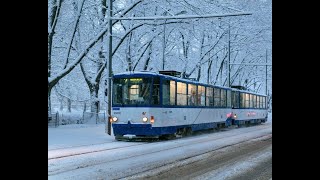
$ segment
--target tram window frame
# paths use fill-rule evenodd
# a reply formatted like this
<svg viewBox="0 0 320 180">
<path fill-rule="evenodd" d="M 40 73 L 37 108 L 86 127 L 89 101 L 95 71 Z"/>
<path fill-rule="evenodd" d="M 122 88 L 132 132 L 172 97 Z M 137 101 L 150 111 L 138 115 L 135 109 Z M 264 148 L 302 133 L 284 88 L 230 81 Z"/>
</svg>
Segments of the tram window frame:
<svg viewBox="0 0 320 180">
<path fill-rule="evenodd" d="M 165 105 L 175 105 L 176 103 L 176 82 L 172 80 L 163 80 L 162 83 L 162 104 Z"/>
<path fill-rule="evenodd" d="M 250 108 L 250 94 L 246 93 L 244 93 L 245 95 L 245 108 Z"/>
<path fill-rule="evenodd" d="M 160 105 L 160 78 L 158 77 L 154 77 L 152 81 L 152 90 L 151 95 L 152 93 L 151 97 L 152 95 L 151 101 L 151 105 Z"/>
<path fill-rule="evenodd" d="M 214 107 L 221 107 L 221 99 L 220 101 L 221 97 L 221 89 L 219 88 L 214 88 Z"/>
<path fill-rule="evenodd" d="M 249 103 L 249 108 L 253 108 L 253 95 L 251 94 L 249 94 L 249 100 L 250 98 Z"/>
<path fill-rule="evenodd" d="M 240 108 L 245 108 L 245 93 L 242 93 L 241 91 L 240 96 Z"/>
<path fill-rule="evenodd" d="M 178 82 L 177 80 L 176 86 L 177 86 L 176 90 L 177 96 L 176 94 L 177 101 L 177 105 L 182 106 L 186 106 L 187 104 L 187 83 L 183 82 Z"/>
<path fill-rule="evenodd" d="M 252 108 L 256 108 L 256 95 L 252 95 L 253 99 L 252 101 L 253 103 Z"/>
<path fill-rule="evenodd" d="M 260 109 L 260 97 L 262 96 L 258 95 L 257 96 L 257 108 Z"/>
<path fill-rule="evenodd" d="M 221 101 L 221 107 L 225 108 L 226 106 L 227 108 L 227 98 L 226 100 L 227 96 L 226 89 L 221 89 L 220 93 L 221 93 L 220 99 Z"/>
<path fill-rule="evenodd" d="M 213 107 L 214 106 L 213 95 L 213 87 L 206 87 L 206 106 Z"/>
<path fill-rule="evenodd" d="M 198 106 L 205 106 L 205 86 L 199 85 L 197 87 L 197 100 L 198 102 L 197 101 Z M 200 91 L 198 90 L 201 89 Z M 200 93 L 201 90 L 201 95 Z"/>
<path fill-rule="evenodd" d="M 231 90 L 228 90 L 226 91 L 227 95 L 226 93 L 227 97 L 227 107 L 230 108 L 232 107 L 232 104 L 231 99 L 232 101 L 231 96 Z"/>
<path fill-rule="evenodd" d="M 189 83 L 187 85 L 187 94 L 188 98 L 187 103 L 188 106 L 197 106 L 198 104 L 198 100 L 197 102 L 198 96 L 197 89 L 197 85 Z"/>
<path fill-rule="evenodd" d="M 115 105 L 134 105 L 138 106 L 145 105 L 150 105 L 151 101 L 151 89 L 152 79 L 148 77 L 137 77 L 133 78 L 114 78 L 113 81 L 113 98 L 112 103 Z"/>
<path fill-rule="evenodd" d="M 114 105 L 120 105 L 124 104 L 124 96 L 125 86 L 124 79 L 120 78 L 115 78 L 113 81 L 113 93 L 114 91 L 113 95 L 112 102 Z"/>
<path fill-rule="evenodd" d="M 232 102 L 232 108 L 239 108 L 240 107 L 239 100 L 240 100 L 239 97 L 240 93 L 236 91 L 232 91 L 231 94 L 232 98 L 231 96 Z"/>
</svg>

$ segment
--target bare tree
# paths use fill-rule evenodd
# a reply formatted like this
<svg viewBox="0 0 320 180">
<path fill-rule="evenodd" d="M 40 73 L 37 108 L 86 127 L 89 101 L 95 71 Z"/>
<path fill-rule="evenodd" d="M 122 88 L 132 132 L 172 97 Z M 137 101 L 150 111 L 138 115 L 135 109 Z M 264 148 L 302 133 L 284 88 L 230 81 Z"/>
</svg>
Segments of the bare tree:
<svg viewBox="0 0 320 180">
<path fill-rule="evenodd" d="M 66 56 L 65 63 L 64 68 L 54 75 L 51 73 L 48 74 L 48 99 L 50 99 L 51 90 L 58 82 L 58 81 L 72 71 L 82 60 L 88 53 L 93 46 L 101 39 L 108 30 L 108 25 L 107 27 L 104 23 L 101 27 L 102 27 L 102 29 L 96 36 L 92 38 L 89 42 L 73 61 L 71 62 L 68 61 L 69 56 Z M 82 6 L 85 0 L 80 1 L 80 6 L 78 10 L 76 22 L 74 26 L 74 30 L 72 34 L 72 38 L 70 38 L 70 43 L 68 47 L 71 47 L 77 27 L 77 25 L 81 16 L 82 10 Z M 141 0 L 137 0 L 137 1 L 124 10 L 120 17 L 122 17 L 131 10 L 137 5 L 143 1 Z M 50 100 L 48 103 L 48 111 L 50 112 L 51 111 L 50 104 Z M 51 62 L 47 62 L 50 64 L 47 66 L 51 68 Z M 117 23 L 119 21 L 115 21 L 114 20 L 113 25 Z"/>
</svg>

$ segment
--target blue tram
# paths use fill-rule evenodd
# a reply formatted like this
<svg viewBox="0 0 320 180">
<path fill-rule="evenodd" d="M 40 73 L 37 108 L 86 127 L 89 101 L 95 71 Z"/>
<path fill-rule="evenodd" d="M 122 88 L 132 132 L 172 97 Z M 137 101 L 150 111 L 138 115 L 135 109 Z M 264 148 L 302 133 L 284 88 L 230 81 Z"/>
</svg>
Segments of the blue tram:
<svg viewBox="0 0 320 180">
<path fill-rule="evenodd" d="M 112 118 L 110 119 L 115 137 L 118 140 L 126 137 L 145 138 L 157 138 L 164 137 L 166 138 L 178 135 L 185 135 L 200 130 L 224 127 L 232 125 L 241 125 L 265 122 L 267 121 L 267 96 L 242 90 L 225 87 L 206 84 L 174 76 L 174 74 L 149 72 L 126 72 L 113 75 L 112 106 Z"/>
</svg>

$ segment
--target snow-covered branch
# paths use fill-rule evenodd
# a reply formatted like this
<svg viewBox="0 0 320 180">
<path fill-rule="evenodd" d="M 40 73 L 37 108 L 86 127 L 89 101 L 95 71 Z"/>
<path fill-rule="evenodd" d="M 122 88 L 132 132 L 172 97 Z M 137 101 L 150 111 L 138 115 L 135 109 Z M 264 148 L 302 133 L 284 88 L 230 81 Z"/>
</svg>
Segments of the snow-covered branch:
<svg viewBox="0 0 320 180">
<path fill-rule="evenodd" d="M 244 12 L 240 13 L 232 13 L 220 14 L 216 14 L 198 15 L 189 15 L 171 16 L 157 16 L 139 17 L 114 17 L 111 19 L 116 20 L 157 20 L 174 19 L 185 19 L 202 18 L 219 18 L 224 17 L 237 16 L 252 15 L 252 13 L 248 12 Z"/>
</svg>

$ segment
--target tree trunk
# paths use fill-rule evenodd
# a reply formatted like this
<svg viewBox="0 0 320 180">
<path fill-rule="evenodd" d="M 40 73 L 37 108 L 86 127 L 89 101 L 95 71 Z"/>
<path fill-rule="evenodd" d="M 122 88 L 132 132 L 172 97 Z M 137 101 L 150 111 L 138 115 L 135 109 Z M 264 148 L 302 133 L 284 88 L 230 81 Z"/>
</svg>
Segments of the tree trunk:
<svg viewBox="0 0 320 180">
<path fill-rule="evenodd" d="M 69 98 L 67 98 L 67 104 L 68 112 L 71 112 L 71 99 Z"/>
<path fill-rule="evenodd" d="M 51 108 L 51 89 L 52 88 L 48 89 L 48 116 L 51 116 L 51 111 L 52 113 Z"/>
<path fill-rule="evenodd" d="M 151 61 L 152 47 L 152 41 L 149 47 L 149 51 L 147 59 L 144 65 L 144 66 L 143 70 L 147 70 L 150 62 Z"/>
<path fill-rule="evenodd" d="M 58 101 L 60 101 L 60 111 L 64 110 L 63 109 L 63 98 L 62 98 Z"/>
<path fill-rule="evenodd" d="M 86 108 L 86 102 L 84 102 L 84 107 L 83 112 L 87 112 L 86 111 L 87 106 Z"/>
<path fill-rule="evenodd" d="M 97 123 L 98 119 L 99 107 L 99 103 L 98 94 L 99 86 L 91 86 L 90 90 L 91 104 L 91 111 L 90 120 L 88 120 L 92 123 Z"/>
<path fill-rule="evenodd" d="M 91 90 L 90 88 L 91 105 L 91 113 L 97 113 L 95 114 L 99 113 L 99 103 L 98 94 L 99 86 L 92 86 Z"/>
<path fill-rule="evenodd" d="M 199 81 L 201 77 L 201 65 L 199 65 L 197 79 L 195 80 Z"/>
</svg>

